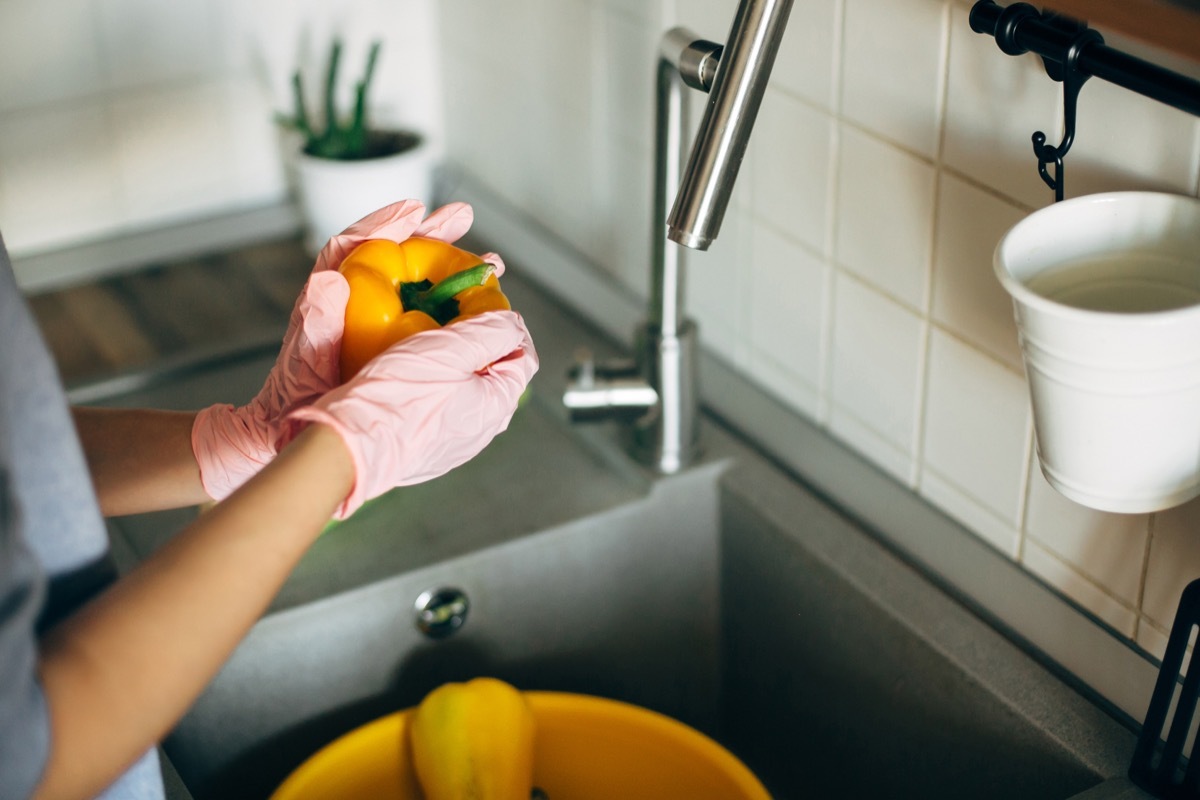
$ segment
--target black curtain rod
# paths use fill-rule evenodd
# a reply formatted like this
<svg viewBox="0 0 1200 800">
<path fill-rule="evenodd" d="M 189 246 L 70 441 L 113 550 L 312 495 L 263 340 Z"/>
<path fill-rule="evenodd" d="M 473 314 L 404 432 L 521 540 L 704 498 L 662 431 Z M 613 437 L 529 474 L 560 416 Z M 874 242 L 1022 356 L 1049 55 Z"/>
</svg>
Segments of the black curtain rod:
<svg viewBox="0 0 1200 800">
<path fill-rule="evenodd" d="M 1048 73 L 1056 80 L 1061 80 L 1068 61 L 1085 76 L 1094 76 L 1196 116 L 1200 116 L 1200 82 L 1105 45 L 1102 38 L 1084 23 L 1050 12 L 1044 14 L 1032 5 L 1020 2 L 1003 8 L 992 0 L 979 0 L 972 8 L 969 19 L 972 31 L 994 36 L 1000 49 L 1011 56 L 1031 52 L 1041 57 Z"/>
</svg>

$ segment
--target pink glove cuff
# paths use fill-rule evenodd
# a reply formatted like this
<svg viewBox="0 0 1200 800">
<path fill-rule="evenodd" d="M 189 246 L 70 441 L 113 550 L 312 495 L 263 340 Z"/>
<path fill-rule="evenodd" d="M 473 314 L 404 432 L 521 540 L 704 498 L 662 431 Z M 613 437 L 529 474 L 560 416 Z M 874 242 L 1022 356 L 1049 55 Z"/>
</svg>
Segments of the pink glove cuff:
<svg viewBox="0 0 1200 800">
<path fill-rule="evenodd" d="M 263 438 L 265 426 L 247 418 L 248 412 L 245 407 L 237 409 L 228 404 L 217 404 L 201 410 L 197 415 L 191 431 L 191 446 L 199 468 L 202 485 L 207 494 L 215 500 L 222 500 L 243 484 L 266 464 L 274 452 Z"/>
</svg>

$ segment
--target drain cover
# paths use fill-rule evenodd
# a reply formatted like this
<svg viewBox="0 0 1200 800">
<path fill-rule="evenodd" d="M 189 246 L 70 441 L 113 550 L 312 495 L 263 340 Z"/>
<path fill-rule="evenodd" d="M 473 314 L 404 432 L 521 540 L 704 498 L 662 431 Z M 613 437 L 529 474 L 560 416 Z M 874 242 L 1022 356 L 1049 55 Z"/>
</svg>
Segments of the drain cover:
<svg viewBox="0 0 1200 800">
<path fill-rule="evenodd" d="M 418 597 L 415 604 L 415 623 L 418 629 L 431 639 L 445 638 L 459 629 L 464 624 L 469 608 L 469 601 L 464 591 L 449 586 L 422 592 Z"/>
</svg>

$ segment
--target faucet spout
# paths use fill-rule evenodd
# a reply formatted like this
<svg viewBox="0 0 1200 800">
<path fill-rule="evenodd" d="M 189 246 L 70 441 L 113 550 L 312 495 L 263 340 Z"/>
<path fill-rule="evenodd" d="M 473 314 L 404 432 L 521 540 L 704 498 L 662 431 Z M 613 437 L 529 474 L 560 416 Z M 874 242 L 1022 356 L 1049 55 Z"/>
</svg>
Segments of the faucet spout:
<svg viewBox="0 0 1200 800">
<path fill-rule="evenodd" d="M 720 57 L 709 98 L 673 207 L 667 221 L 669 240 L 692 249 L 706 250 L 718 234 L 791 9 L 792 0 L 740 0 L 729 37 Z"/>
</svg>

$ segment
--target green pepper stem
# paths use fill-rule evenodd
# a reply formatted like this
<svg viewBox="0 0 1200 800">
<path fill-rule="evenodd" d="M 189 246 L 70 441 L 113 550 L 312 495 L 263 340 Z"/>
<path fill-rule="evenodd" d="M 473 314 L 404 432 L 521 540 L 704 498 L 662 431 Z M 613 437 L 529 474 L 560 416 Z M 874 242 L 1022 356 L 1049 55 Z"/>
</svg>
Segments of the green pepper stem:
<svg viewBox="0 0 1200 800">
<path fill-rule="evenodd" d="M 418 284 L 402 284 L 401 297 L 406 310 L 421 310 L 428 314 L 443 325 L 458 314 L 457 304 L 452 301 L 457 294 L 469 288 L 482 285 L 495 269 L 492 264 L 483 263 L 452 274 L 433 286 L 422 290 Z"/>
<path fill-rule="evenodd" d="M 482 285 L 495 269 L 491 264 L 483 263 L 452 274 L 436 284 L 425 292 L 421 293 L 421 301 L 436 307 L 448 300 L 467 288 Z"/>
</svg>

